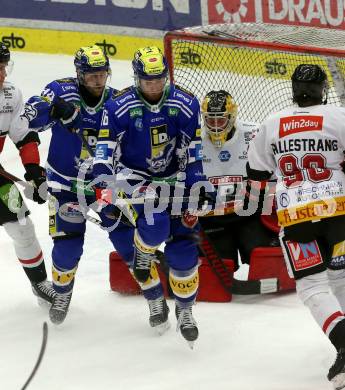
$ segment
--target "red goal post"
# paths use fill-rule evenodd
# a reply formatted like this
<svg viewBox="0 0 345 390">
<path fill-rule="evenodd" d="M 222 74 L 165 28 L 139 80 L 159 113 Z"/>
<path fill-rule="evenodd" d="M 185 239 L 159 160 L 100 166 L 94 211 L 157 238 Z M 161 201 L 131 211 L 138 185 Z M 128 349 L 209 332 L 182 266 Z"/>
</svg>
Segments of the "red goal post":
<svg viewBox="0 0 345 390">
<path fill-rule="evenodd" d="M 270 113 L 284 108 L 292 104 L 291 87 L 291 75 L 298 64 L 303 63 L 319 64 L 326 70 L 330 86 L 328 103 L 339 105 L 345 105 L 345 31 L 332 29 L 298 26 L 286 26 L 271 24 L 249 23 L 240 23 L 236 24 L 221 24 L 195 27 L 169 32 L 164 37 L 165 52 L 170 66 L 170 77 L 172 81 L 195 94 L 201 100 L 207 92 L 213 89 L 224 89 L 231 93 L 239 107 L 239 119 L 259 123 Z"/>
</svg>

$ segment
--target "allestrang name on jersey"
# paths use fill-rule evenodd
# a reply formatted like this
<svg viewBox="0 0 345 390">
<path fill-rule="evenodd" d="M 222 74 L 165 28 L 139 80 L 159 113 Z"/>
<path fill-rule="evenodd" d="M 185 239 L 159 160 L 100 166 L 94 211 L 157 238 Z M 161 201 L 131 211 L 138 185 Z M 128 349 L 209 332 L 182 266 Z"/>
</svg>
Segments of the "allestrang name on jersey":
<svg viewBox="0 0 345 390">
<path fill-rule="evenodd" d="M 274 155 L 290 152 L 300 151 L 305 152 L 313 152 L 338 151 L 338 141 L 329 139 L 313 139 L 302 138 L 298 139 L 283 139 L 271 144 L 272 150 Z"/>
</svg>

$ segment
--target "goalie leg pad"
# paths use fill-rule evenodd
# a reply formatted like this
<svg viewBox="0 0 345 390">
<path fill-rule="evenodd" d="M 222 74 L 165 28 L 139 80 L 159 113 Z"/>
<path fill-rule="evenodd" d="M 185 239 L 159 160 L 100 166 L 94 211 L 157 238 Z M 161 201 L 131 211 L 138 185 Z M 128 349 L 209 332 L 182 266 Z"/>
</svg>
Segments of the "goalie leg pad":
<svg viewBox="0 0 345 390">
<path fill-rule="evenodd" d="M 294 290 L 296 285 L 295 280 L 288 273 L 283 254 L 281 247 L 258 247 L 253 250 L 251 254 L 250 265 L 248 277 L 248 280 L 257 280 L 262 279 L 277 278 L 279 281 L 279 291 L 290 290 Z"/>
<path fill-rule="evenodd" d="M 214 271 L 212 269 L 206 258 L 200 258 L 201 263 L 199 267 L 199 278 L 200 280 L 198 292 L 196 300 L 198 301 L 213 302 L 230 302 L 232 299 L 232 294 L 223 287 Z M 235 262 L 231 259 L 223 259 L 224 264 L 227 268 L 229 274 L 233 275 L 235 267 Z"/>
<path fill-rule="evenodd" d="M 140 286 L 132 276 L 129 269 L 128 265 L 124 262 L 118 252 L 110 252 L 109 260 L 110 272 L 110 286 L 113 291 L 118 292 L 122 294 L 128 294 L 132 295 L 140 294 L 141 290 Z"/>
</svg>

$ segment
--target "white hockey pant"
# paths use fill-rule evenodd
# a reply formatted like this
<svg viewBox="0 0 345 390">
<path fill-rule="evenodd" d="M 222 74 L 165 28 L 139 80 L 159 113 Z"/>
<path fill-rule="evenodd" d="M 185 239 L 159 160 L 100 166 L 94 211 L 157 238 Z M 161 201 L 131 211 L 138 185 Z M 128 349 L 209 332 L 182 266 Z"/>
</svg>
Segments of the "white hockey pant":
<svg viewBox="0 0 345 390">
<path fill-rule="evenodd" d="M 332 330 L 337 323 L 344 319 L 342 309 L 337 299 L 330 289 L 328 275 L 328 271 L 324 271 L 296 280 L 296 286 L 297 294 L 302 301 L 309 309 L 315 320 L 327 336 Z"/>
<path fill-rule="evenodd" d="M 26 216 L 24 224 L 20 224 L 18 221 L 14 222 L 9 222 L 2 225 L 6 231 L 13 241 L 15 252 L 21 264 L 25 268 L 33 268 L 39 266 L 43 261 L 43 257 L 40 245 L 37 239 L 35 232 L 34 226 L 30 218 Z"/>
</svg>

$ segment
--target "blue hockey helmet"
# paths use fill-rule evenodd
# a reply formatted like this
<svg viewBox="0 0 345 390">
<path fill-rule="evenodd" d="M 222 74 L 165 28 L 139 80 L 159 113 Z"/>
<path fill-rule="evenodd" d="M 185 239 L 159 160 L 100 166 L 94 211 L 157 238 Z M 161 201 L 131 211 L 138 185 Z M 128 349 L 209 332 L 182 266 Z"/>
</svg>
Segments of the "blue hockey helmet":
<svg viewBox="0 0 345 390">
<path fill-rule="evenodd" d="M 82 47 L 76 52 L 74 60 L 74 64 L 76 68 L 77 72 L 83 73 L 90 72 L 96 72 L 105 70 L 109 73 L 110 69 L 109 60 L 107 56 L 99 46 L 94 45 L 92 46 L 88 46 Z"/>
<path fill-rule="evenodd" d="M 159 78 L 168 77 L 168 65 L 167 61 L 165 57 L 159 48 L 155 46 L 146 47 L 140 48 L 135 52 L 133 62 L 132 60 L 132 65 L 135 77 L 142 79 L 150 80 Z"/>
</svg>

